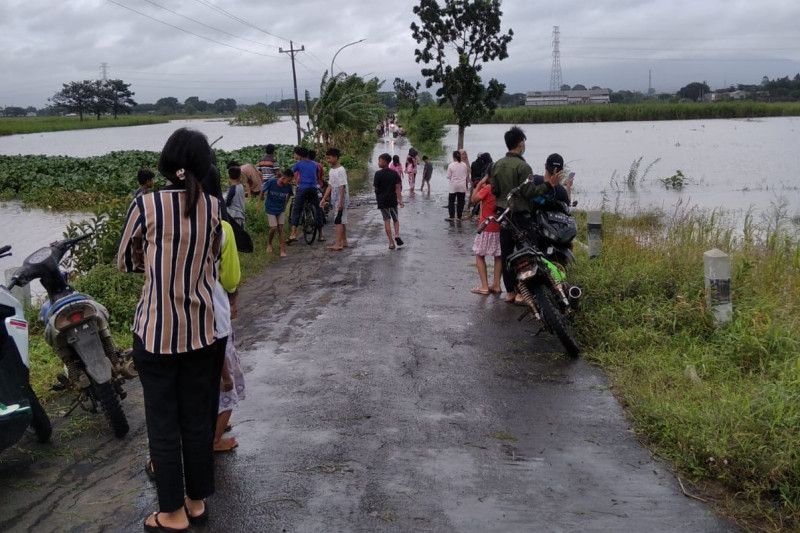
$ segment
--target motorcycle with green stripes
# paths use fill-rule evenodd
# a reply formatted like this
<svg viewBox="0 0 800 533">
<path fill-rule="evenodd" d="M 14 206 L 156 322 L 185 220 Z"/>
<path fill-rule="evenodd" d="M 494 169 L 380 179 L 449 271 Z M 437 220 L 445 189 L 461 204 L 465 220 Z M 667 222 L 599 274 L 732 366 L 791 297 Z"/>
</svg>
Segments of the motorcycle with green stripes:
<svg viewBox="0 0 800 533">
<path fill-rule="evenodd" d="M 519 320 L 532 316 L 542 324 L 543 328 L 558 337 L 569 357 L 578 357 L 581 351 L 571 327 L 571 322 L 582 295 L 582 288 L 567 281 L 565 265 L 575 260 L 571 250 L 571 243 L 577 232 L 575 221 L 570 215 L 569 206 L 560 202 L 557 209 L 535 209 L 530 217 L 521 217 L 513 215 L 514 202 L 527 201 L 520 196 L 520 188 L 516 187 L 507 196 L 507 207 L 500 215 L 487 217 L 478 227 L 478 233 L 482 233 L 491 222 L 496 222 L 513 236 L 516 250 L 506 258 L 506 267 L 516 274 L 518 292 L 526 308 Z"/>
</svg>

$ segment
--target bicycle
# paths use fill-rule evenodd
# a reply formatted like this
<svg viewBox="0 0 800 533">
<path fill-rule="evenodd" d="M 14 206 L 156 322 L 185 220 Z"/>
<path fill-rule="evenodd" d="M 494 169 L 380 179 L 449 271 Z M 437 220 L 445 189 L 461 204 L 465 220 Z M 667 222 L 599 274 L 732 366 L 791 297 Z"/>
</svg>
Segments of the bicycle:
<svg viewBox="0 0 800 533">
<path fill-rule="evenodd" d="M 313 244 L 321 232 L 316 217 L 316 210 L 314 205 L 310 202 L 306 202 L 301 213 L 298 226 L 302 229 L 303 234 L 303 238 L 307 245 Z M 297 199 L 297 197 L 293 195 L 289 211 L 291 214 L 294 209 L 294 203 Z"/>
</svg>

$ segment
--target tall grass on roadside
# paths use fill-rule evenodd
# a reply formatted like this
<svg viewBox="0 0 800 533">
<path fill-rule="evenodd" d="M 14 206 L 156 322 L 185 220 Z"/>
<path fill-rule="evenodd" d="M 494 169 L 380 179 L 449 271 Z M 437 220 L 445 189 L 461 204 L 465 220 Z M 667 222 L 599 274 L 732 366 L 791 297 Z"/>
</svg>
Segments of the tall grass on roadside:
<svg viewBox="0 0 800 533">
<path fill-rule="evenodd" d="M 741 234 L 724 225 L 720 214 L 688 210 L 670 219 L 645 215 L 630 217 L 604 214 L 602 257 L 577 261 L 573 276 L 587 294 L 576 326 L 590 358 L 606 369 L 638 432 L 658 454 L 675 463 L 681 472 L 698 482 L 714 481 L 729 489 L 730 497 L 717 502 L 725 512 L 758 528 L 775 529 L 800 527 L 800 247 L 797 239 L 780 220 L 759 229 L 749 215 Z M 716 327 L 704 299 L 703 252 L 716 247 L 732 254 L 734 318 L 728 325 Z"/>
</svg>

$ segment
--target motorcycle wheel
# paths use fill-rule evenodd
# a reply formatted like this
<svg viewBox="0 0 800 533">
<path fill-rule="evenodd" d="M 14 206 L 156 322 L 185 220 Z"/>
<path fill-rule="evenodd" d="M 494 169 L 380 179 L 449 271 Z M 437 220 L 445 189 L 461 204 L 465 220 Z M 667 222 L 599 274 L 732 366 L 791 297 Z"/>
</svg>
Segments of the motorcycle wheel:
<svg viewBox="0 0 800 533">
<path fill-rule="evenodd" d="M 121 439 L 128 433 L 129 429 L 128 421 L 120 403 L 119 399 L 110 382 L 100 384 L 93 382 L 92 389 L 95 399 L 99 402 L 104 414 L 116 437 Z"/>
<path fill-rule="evenodd" d="M 570 327 L 565 316 L 559 311 L 554 302 L 551 290 L 546 286 L 537 284 L 531 288 L 534 298 L 539 309 L 543 320 L 547 326 L 558 338 L 566 350 L 567 354 L 573 358 L 577 358 L 580 354 L 580 348 Z"/>
<path fill-rule="evenodd" d="M 32 412 L 32 416 L 31 427 L 34 429 L 38 442 L 43 443 L 49 442 L 52 434 L 52 426 L 49 417 L 29 384 L 28 389 L 29 399 Z"/>
</svg>

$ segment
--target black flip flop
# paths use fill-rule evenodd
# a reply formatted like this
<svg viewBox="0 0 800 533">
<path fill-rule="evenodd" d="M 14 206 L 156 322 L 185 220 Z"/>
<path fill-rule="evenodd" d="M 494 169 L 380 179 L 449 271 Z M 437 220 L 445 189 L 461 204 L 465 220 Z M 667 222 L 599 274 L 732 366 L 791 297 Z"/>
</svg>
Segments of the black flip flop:
<svg viewBox="0 0 800 533">
<path fill-rule="evenodd" d="M 155 517 L 156 526 L 153 526 L 146 523 L 147 518 L 143 523 L 144 531 L 151 533 L 186 533 L 190 530 L 188 528 L 174 528 L 162 525 L 159 520 L 158 516 L 161 512 L 154 512 L 152 515 Z"/>
</svg>

